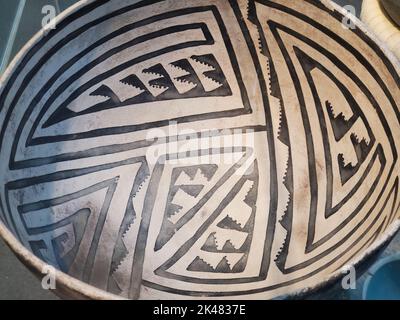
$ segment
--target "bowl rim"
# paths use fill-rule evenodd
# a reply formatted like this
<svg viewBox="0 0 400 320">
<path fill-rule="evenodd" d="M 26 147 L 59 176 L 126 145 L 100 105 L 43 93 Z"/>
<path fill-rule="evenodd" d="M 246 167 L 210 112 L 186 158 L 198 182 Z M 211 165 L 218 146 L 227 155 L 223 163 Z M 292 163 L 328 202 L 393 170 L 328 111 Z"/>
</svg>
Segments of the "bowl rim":
<svg viewBox="0 0 400 320">
<path fill-rule="evenodd" d="M 55 268 L 54 274 L 57 284 L 80 297 L 96 300 L 126 300 L 126 298 L 95 287 L 69 275 Z M 336 11 L 347 18 L 363 33 L 377 45 L 395 69 L 396 73 L 400 75 L 400 61 L 378 37 L 363 23 L 356 16 L 348 15 L 347 10 L 330 0 L 307 0 L 316 4 L 321 4 L 331 11 Z M 14 254 L 29 268 L 33 268 L 34 273 L 40 274 L 49 265 L 36 256 L 22 244 L 6 226 L 0 219 L 0 236 L 11 249 Z M 0 78 L 0 92 L 2 92 L 3 87 L 18 66 L 20 62 L 33 46 L 45 37 L 47 32 L 44 28 L 41 28 L 22 48 L 12 60 Z M 356 267 L 361 264 L 391 240 L 395 233 L 400 230 L 400 219 L 397 219 L 361 256 L 347 264 L 346 267 L 352 266 Z M 316 284 L 300 289 L 293 289 L 290 293 L 281 295 L 271 299 L 284 299 L 294 297 L 298 298 L 305 297 L 310 294 L 323 288 L 339 279 L 343 276 L 341 268 L 327 276 L 323 277 Z M 80 0 L 56 16 L 55 20 L 57 24 L 64 20 L 64 19 L 88 5 L 95 2 L 97 0 Z M 142 1 L 143 0 L 132 0 L 132 4 Z M 230 296 L 224 296 L 223 299 L 230 299 Z"/>
</svg>

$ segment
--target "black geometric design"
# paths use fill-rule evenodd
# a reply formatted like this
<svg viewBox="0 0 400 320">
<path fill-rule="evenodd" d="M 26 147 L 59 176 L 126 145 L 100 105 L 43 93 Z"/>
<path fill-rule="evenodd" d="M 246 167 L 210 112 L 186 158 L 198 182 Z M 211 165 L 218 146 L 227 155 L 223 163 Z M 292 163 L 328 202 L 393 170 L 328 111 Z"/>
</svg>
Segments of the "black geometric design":
<svg viewBox="0 0 400 320">
<path fill-rule="evenodd" d="M 87 226 L 89 217 L 96 216 L 96 227 L 93 234 L 89 253 L 86 259 L 86 264 L 82 278 L 83 280 L 88 281 L 99 239 L 101 231 L 103 227 L 111 200 L 115 191 L 116 183 L 116 179 L 111 179 L 75 193 L 57 198 L 34 203 L 26 204 L 19 206 L 18 210 L 21 216 L 21 220 L 25 227 L 26 232 L 32 236 L 42 235 L 45 240 L 49 236 L 50 241 L 46 243 L 44 240 L 40 240 L 40 246 L 38 247 L 38 241 L 33 241 L 32 251 L 44 260 L 59 268 L 68 274 L 71 265 L 75 258 Z M 97 213 L 93 212 L 90 195 L 102 189 L 106 189 L 104 203 Z M 32 218 L 26 216 L 29 214 L 38 214 L 39 210 L 47 210 L 39 220 L 42 226 L 30 226 Z M 67 210 L 71 210 L 73 202 L 82 202 L 83 207 L 77 211 L 71 213 Z M 66 217 L 60 220 L 63 214 Z M 58 230 L 62 232 L 57 236 Z M 54 211 L 56 206 L 59 211 Z M 88 207 L 83 206 L 87 203 Z M 82 205 L 78 203 L 78 207 Z M 55 260 L 51 257 L 55 256 Z"/>
<path fill-rule="evenodd" d="M 155 246 L 156 251 L 160 249 L 169 241 L 176 231 L 180 229 L 193 215 L 190 211 L 190 207 L 186 206 L 191 203 L 193 198 L 193 206 L 195 205 L 197 197 L 204 188 L 204 184 L 210 181 L 218 169 L 218 165 L 210 165 L 204 165 L 185 167 L 175 168 L 172 173 L 171 182 L 163 222 L 160 233 L 157 239 Z M 188 175 L 189 179 L 185 179 L 187 184 L 177 184 L 178 179 L 184 175 Z M 177 196 L 182 195 L 181 204 L 173 202 Z M 183 209 L 185 205 L 186 210 Z"/>
<path fill-rule="evenodd" d="M 339 166 L 342 184 L 344 184 L 357 172 L 361 165 L 366 159 L 374 144 L 375 138 L 368 125 L 362 120 L 367 128 L 369 136 L 367 137 L 358 137 L 356 133 L 352 132 L 350 135 L 350 139 L 357 157 L 357 162 L 354 166 L 352 163 L 345 163 L 345 159 L 342 153 L 338 155 Z M 348 103 L 354 113 L 347 121 L 342 113 L 340 113 L 335 117 L 333 105 L 328 101 L 326 101 L 326 105 L 329 116 L 336 141 L 340 141 L 351 129 L 355 125 L 356 121 L 360 119 L 361 109 L 348 90 L 339 83 L 338 84 L 348 101 Z"/>
<path fill-rule="evenodd" d="M 218 208 L 204 224 L 210 226 L 215 223 L 216 225 L 214 229 L 202 244 L 199 252 L 201 256 L 196 255 L 193 260 L 185 269 L 194 272 L 233 273 L 240 273 L 245 270 L 254 235 L 254 223 L 256 211 L 256 205 L 258 194 L 259 175 L 257 161 L 251 167 L 250 172 L 244 175 L 231 190 Z M 172 274 L 168 271 L 184 254 L 192 252 L 192 247 L 201 236 L 199 233 L 194 239 L 191 239 L 191 245 L 185 243 L 185 249 L 178 250 L 179 253 L 162 265 L 155 273 L 170 278 L 174 278 L 191 282 L 208 283 L 225 283 L 246 282 L 251 280 L 245 278 L 239 279 L 205 279 L 190 277 L 184 277 Z M 213 266 L 209 259 L 216 260 L 218 262 Z M 237 219 L 241 219 L 240 223 Z"/>
<path fill-rule="evenodd" d="M 344 155 L 339 153 L 338 157 L 340 172 L 341 180 L 344 185 L 357 171 L 361 165 L 367 157 L 372 147 L 371 143 L 366 142 L 365 138 L 361 138 L 361 141 L 355 134 L 351 134 L 350 138 L 357 156 L 357 163 L 358 164 L 354 165 L 350 163 L 345 164 Z"/>
<path fill-rule="evenodd" d="M 295 46 L 294 51 L 300 63 L 312 91 L 318 111 L 322 134 L 326 128 L 324 121 L 325 115 L 321 112 L 323 103 L 319 102 L 319 96 L 314 84 L 311 72 L 317 68 L 328 76 L 336 85 L 345 97 L 354 115 L 343 125 L 343 115 L 334 115 L 333 106 L 329 101 L 324 101 L 325 107 L 330 119 L 336 141 L 340 140 L 350 132 L 349 139 L 353 145 L 357 161 L 355 165 L 343 164 L 343 154 L 338 154 L 339 169 L 342 185 L 354 176 L 367 158 L 375 144 L 375 138 L 363 113 L 357 103 L 343 84 L 338 80 L 322 65 L 305 54 L 299 47 Z M 306 248 L 307 254 L 333 237 L 335 231 L 340 229 L 352 220 L 371 196 L 371 190 L 353 213 L 334 230 L 317 242 L 313 243 L 317 205 L 316 171 L 312 136 L 308 135 L 308 147 L 311 193 L 315 198 L 311 200 L 311 218 L 309 223 L 308 238 Z M 284 32 L 298 38 L 335 61 L 335 65 L 342 64 L 332 55 L 308 38 L 280 24 L 269 21 L 268 24 L 284 56 L 296 87 L 303 110 L 303 119 L 307 133 L 312 131 L 308 123 L 306 106 L 301 95 L 302 90 L 292 61 L 281 35 Z M 285 264 L 288 254 L 292 228 L 290 216 L 286 212 L 281 222 L 284 228 L 288 231 L 283 246 L 276 259 L 276 263 L 283 273 L 288 273 L 305 268 L 323 257 L 322 253 L 318 258 L 313 258 L 302 262 L 296 266 L 289 268 L 285 268 Z M 361 185 L 360 181 L 353 190 L 335 207 L 331 207 L 332 191 L 332 181 L 328 181 L 328 188 L 325 218 L 329 218 L 346 203 Z M 380 146 L 378 146 L 362 179 L 365 179 L 374 161 L 379 158 L 381 168 L 378 176 L 374 183 L 376 185 L 385 167 L 385 157 Z M 352 130 L 352 126 L 357 120 L 363 123 L 368 133 L 367 137 L 358 137 Z M 325 153 L 328 171 L 331 167 L 329 143 L 325 135 Z M 394 158 L 397 159 L 396 151 L 393 147 Z M 341 245 L 337 243 L 336 247 L 331 248 L 328 252 Z M 267 4 L 277 8 L 277 4 Z M 370 104 L 377 106 L 372 99 Z M 291 199 L 287 207 L 291 208 Z M 349 237 L 350 232 L 341 242 Z M 392 139 L 390 133 L 388 133 L 389 140 Z M 332 178 L 332 172 L 327 176 Z M 341 67 L 343 71 L 347 67 Z M 361 89 L 363 84 L 359 83 Z M 287 178 L 284 183 L 287 184 Z"/>
<path fill-rule="evenodd" d="M 184 94 L 179 93 L 173 81 L 164 66 L 159 63 L 142 70 L 142 74 L 149 74 L 157 76 L 158 78 L 148 81 L 147 86 L 139 79 L 138 75 L 134 74 L 120 80 L 120 82 L 131 86 L 140 90 L 139 94 L 125 100 L 121 101 L 117 94 L 111 88 L 104 84 L 89 94 L 90 96 L 107 98 L 106 101 L 98 103 L 79 112 L 74 112 L 66 107 L 57 109 L 48 119 L 41 128 L 46 128 L 68 119 L 82 115 L 86 115 L 109 109 L 119 108 L 125 106 L 134 106 L 138 104 L 163 101 L 191 98 L 197 98 L 211 96 L 231 96 L 232 92 L 222 70 L 214 56 L 211 54 L 200 56 L 192 56 L 191 59 L 211 68 L 213 70 L 204 72 L 204 76 L 219 84 L 219 87 L 211 91 L 206 91 L 203 85 L 188 61 L 184 60 L 172 62 L 171 64 L 191 72 L 189 75 L 177 79 L 181 81 L 190 79 L 197 87 Z M 158 88 L 165 90 L 160 94 L 155 96 L 149 91 L 148 87 Z"/>
<path fill-rule="evenodd" d="M 124 242 L 124 237 L 134 223 L 137 217 L 137 214 L 133 205 L 133 201 L 137 195 L 140 191 L 144 183 L 146 182 L 150 175 L 147 163 L 143 162 L 135 179 L 132 190 L 129 196 L 128 201 L 125 212 L 119 231 L 117 240 L 114 247 L 111 265 L 110 270 L 110 277 L 114 271 L 115 272 L 117 268 L 121 263 L 123 259 L 128 255 L 128 250 Z"/>
<path fill-rule="evenodd" d="M 129 3 L 100 0 L 82 6 L 62 19 L 57 27 L 26 50 L 0 89 L 0 166 L 2 189 L 0 196 L 0 219 L 26 247 L 42 260 L 73 276 L 101 289 L 134 299 L 159 291 L 178 297 L 255 296 L 265 298 L 303 286 L 311 287 L 347 263 L 355 261 L 390 228 L 398 217 L 399 202 L 398 153 L 400 113 L 398 84 L 400 80 L 396 67 L 362 30 L 340 31 L 343 14 L 318 1 L 262 0 L 193 1 L 151 0 Z M 165 131 L 172 122 L 180 130 L 191 129 L 190 135 L 176 132 L 147 137 L 153 129 Z M 205 160 L 210 154 L 222 156 L 239 155 L 232 163 L 212 158 Z M 223 142 L 221 146 L 200 146 L 205 140 Z M 185 145 L 187 138 L 198 145 Z"/>
<path fill-rule="evenodd" d="M 252 112 L 247 92 L 242 80 L 242 74 L 229 37 L 223 36 L 223 44 L 226 48 L 226 53 L 229 57 L 236 79 L 232 79 L 240 87 L 238 97 L 241 101 L 240 105 L 230 105 L 231 109 L 221 112 L 209 113 L 204 115 L 196 113 L 188 116 L 178 117 L 142 124 L 103 128 L 96 130 L 74 133 L 63 134 L 59 133 L 55 136 L 40 135 L 40 128 L 45 129 L 63 119 L 71 119 L 72 114 L 76 116 L 88 114 L 96 109 L 89 108 L 80 112 L 75 113 L 68 108 L 70 103 L 92 88 L 94 92 L 101 81 L 128 68 L 160 55 L 173 53 L 178 50 L 190 49 L 196 52 L 196 46 L 211 45 L 216 43 L 210 31 L 205 23 L 193 23 L 180 25 L 156 31 L 141 37 L 136 38 L 115 49 L 110 50 L 100 57 L 77 72 L 60 86 L 45 103 L 39 116 L 30 130 L 26 145 L 40 145 L 52 142 L 68 141 L 93 137 L 120 134 L 126 132 L 130 132 L 168 125 L 169 121 L 174 120 L 179 122 L 196 121 L 224 117 L 229 117 Z M 65 88 L 73 84 L 76 79 L 82 76 L 100 63 L 111 57 L 120 51 L 150 40 L 155 40 L 160 37 L 185 31 L 194 36 L 199 29 L 203 34 L 201 38 L 169 46 L 165 48 L 131 60 L 110 70 L 94 78 L 77 89 L 51 115 L 47 115 L 47 119 L 40 125 L 48 111 L 57 98 L 65 92 Z M 103 38 L 77 55 L 61 68 L 45 85 L 34 99 L 36 101 L 42 99 L 46 89 L 52 86 L 58 77 L 81 58 L 97 48 L 112 37 L 116 37 L 122 34 L 143 26 L 150 25 L 169 18 L 177 18 L 181 16 L 201 12 L 205 12 L 217 20 L 221 29 L 215 32 L 226 33 L 226 27 L 217 8 L 213 5 L 209 6 L 188 8 L 165 13 L 153 18 L 146 19 L 133 23 L 126 28 L 122 28 Z M 198 58 L 201 60 L 208 61 L 217 68 L 215 73 L 210 73 L 222 81 L 222 88 L 209 93 L 212 97 L 216 92 L 219 97 L 221 91 L 228 92 L 228 86 L 227 81 L 223 81 L 225 75 L 219 72 L 219 63 L 210 58 Z M 35 104 L 31 103 L 24 118 L 28 117 L 33 112 Z M 17 146 L 15 146 L 9 161 L 14 165 Z M 142 4 L 127 6 L 123 11 L 130 12 Z M 26 124 L 25 118 L 18 129 L 20 135 Z M 74 37 L 70 35 L 64 43 L 72 42 Z M 22 163 L 28 166 L 32 160 Z M 94 23 L 84 27 L 93 27 Z M 111 107 L 107 106 L 105 110 Z"/>
<path fill-rule="evenodd" d="M 188 266 L 187 270 L 192 271 L 211 272 L 216 272 L 216 271 L 212 266 L 208 264 L 203 260 L 199 257 L 196 257 L 194 261 Z"/>
<path fill-rule="evenodd" d="M 46 229 L 50 232 L 69 224 L 72 224 L 74 232 L 74 237 L 75 239 L 73 247 L 67 251 L 65 249 L 65 244 L 70 241 L 69 234 L 65 232 L 58 236 L 54 237 L 51 241 L 52 249 L 57 262 L 56 268 L 58 267 L 64 272 L 68 273 L 71 265 L 74 261 L 85 230 L 90 213 L 90 209 L 82 209 L 75 213 L 69 218 L 56 224 L 48 226 Z M 43 260 L 48 262 L 48 259 L 43 251 L 50 250 L 43 239 L 38 241 L 30 241 L 31 248 L 34 254 Z M 42 229 L 42 233 L 47 231 Z"/>
<path fill-rule="evenodd" d="M 218 62 L 215 57 L 211 53 L 206 55 L 195 55 L 191 57 L 191 59 L 200 63 L 208 67 L 211 67 L 211 70 L 203 73 L 203 75 L 209 78 L 218 84 L 219 84 L 219 87 L 201 96 L 207 96 L 208 94 L 213 95 L 227 96 L 233 94 L 230 88 L 226 78 Z"/>
</svg>

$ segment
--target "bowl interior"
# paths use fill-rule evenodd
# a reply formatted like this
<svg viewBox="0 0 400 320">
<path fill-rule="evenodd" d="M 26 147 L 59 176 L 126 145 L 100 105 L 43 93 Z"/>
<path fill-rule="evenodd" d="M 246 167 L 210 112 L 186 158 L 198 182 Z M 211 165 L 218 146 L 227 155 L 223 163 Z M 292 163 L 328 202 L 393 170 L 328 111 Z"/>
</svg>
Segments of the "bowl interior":
<svg viewBox="0 0 400 320">
<path fill-rule="evenodd" d="M 229 1 L 156 1 L 82 1 L 58 17 L 56 29 L 44 29 L 22 50 L 3 77 L 0 95 L 0 220 L 15 237 L 6 237 L 14 250 L 36 268 L 46 262 L 66 274 L 58 281 L 68 289 L 76 279 L 93 288 L 93 297 L 109 293 L 128 298 L 272 298 L 323 285 L 340 274 L 343 266 L 355 263 L 370 254 L 393 234 L 399 214 L 397 151 L 400 143 L 400 114 L 399 65 L 387 49 L 370 35 L 356 18 L 348 17 L 342 9 L 328 1 L 251 0 Z M 21 245 L 32 253 L 32 258 L 21 249 Z"/>
</svg>

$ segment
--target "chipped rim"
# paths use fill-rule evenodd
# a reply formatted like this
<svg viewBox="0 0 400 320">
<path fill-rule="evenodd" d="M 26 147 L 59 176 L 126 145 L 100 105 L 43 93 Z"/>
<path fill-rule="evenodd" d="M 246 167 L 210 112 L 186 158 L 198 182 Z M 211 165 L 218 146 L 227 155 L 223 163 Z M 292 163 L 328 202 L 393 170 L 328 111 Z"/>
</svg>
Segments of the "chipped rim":
<svg viewBox="0 0 400 320">
<path fill-rule="evenodd" d="M 95 287 L 69 275 L 55 268 L 55 274 L 56 284 L 60 286 L 55 290 L 55 294 L 61 287 L 61 291 L 66 291 L 68 295 L 74 295 L 78 297 L 96 300 L 126 300 L 126 298 Z M 42 274 L 42 270 L 49 265 L 37 257 L 23 245 L 19 241 L 4 224 L 0 220 L 0 236 L 6 243 L 17 257 L 32 271 L 37 274 Z M 378 45 L 383 53 L 390 61 L 398 74 L 400 75 L 400 62 L 384 43 L 364 24 L 356 17 L 348 14 L 346 10 L 337 4 L 330 0 L 312 0 L 316 3 L 320 2 L 327 8 L 333 11 L 337 11 L 352 21 L 357 28 Z M 381 248 L 388 244 L 400 228 L 400 219 L 391 224 L 393 225 L 381 235 L 379 240 L 375 241 L 363 254 L 345 266 L 352 266 L 356 268 L 364 263 L 369 258 L 378 253 Z M 321 290 L 338 281 L 343 275 L 342 270 L 338 270 L 322 278 L 315 285 L 293 290 L 287 294 L 281 295 L 271 299 L 302 298 Z M 18 66 L 20 62 L 34 45 L 46 36 L 46 30 L 42 27 L 22 48 L 12 60 L 0 78 L 0 93 L 2 92 L 3 86 L 8 80 Z M 55 17 L 57 24 L 70 15 L 96 0 L 80 0 Z M 229 299 L 233 297 L 228 296 L 223 299 Z"/>
</svg>

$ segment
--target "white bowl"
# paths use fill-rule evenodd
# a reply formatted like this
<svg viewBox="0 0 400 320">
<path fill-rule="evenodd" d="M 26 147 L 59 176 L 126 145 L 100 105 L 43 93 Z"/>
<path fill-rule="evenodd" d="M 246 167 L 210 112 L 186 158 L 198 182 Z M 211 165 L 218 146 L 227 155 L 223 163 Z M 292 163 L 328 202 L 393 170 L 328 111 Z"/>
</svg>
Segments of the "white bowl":
<svg viewBox="0 0 400 320">
<path fill-rule="evenodd" d="M 44 29 L 31 40 L 17 56 L 1 80 L 0 93 L 0 220 L 0 233 L 21 260 L 39 274 L 47 264 L 55 266 L 58 293 L 65 297 L 103 299 L 121 298 L 142 299 L 233 298 L 266 299 L 296 294 L 322 287 L 342 275 L 343 267 L 357 265 L 387 242 L 398 228 L 398 153 L 400 142 L 400 116 L 399 63 L 383 44 L 376 40 L 357 19 L 329 1 L 299 0 L 225 0 L 167 1 L 83 0 L 56 18 L 56 29 Z"/>
</svg>

